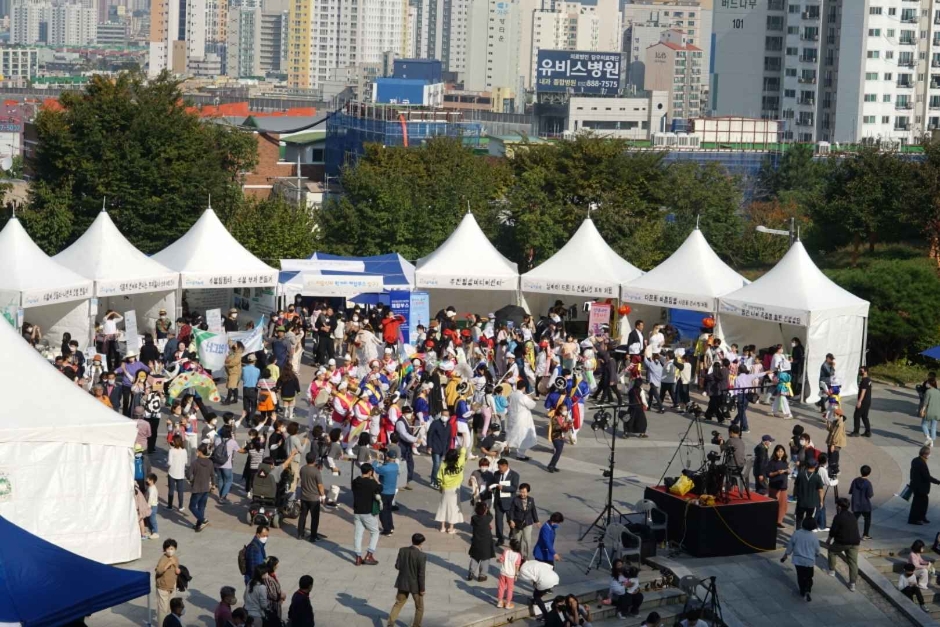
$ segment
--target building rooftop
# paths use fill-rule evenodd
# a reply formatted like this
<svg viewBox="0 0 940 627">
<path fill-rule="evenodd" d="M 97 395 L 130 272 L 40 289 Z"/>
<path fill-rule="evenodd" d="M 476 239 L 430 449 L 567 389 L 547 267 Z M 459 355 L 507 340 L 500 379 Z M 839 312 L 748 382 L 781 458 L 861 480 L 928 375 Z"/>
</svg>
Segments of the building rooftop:
<svg viewBox="0 0 940 627">
<path fill-rule="evenodd" d="M 316 129 L 283 136 L 280 138 L 282 142 L 290 144 L 296 144 L 298 145 L 315 143 L 325 141 L 326 135 L 326 129 Z"/>
<path fill-rule="evenodd" d="M 673 50 L 694 51 L 702 51 L 701 49 L 693 45 L 680 45 L 673 43 L 665 41 L 660 41 L 650 46 L 650 48 L 658 45 L 662 45 L 667 47 Z"/>
</svg>

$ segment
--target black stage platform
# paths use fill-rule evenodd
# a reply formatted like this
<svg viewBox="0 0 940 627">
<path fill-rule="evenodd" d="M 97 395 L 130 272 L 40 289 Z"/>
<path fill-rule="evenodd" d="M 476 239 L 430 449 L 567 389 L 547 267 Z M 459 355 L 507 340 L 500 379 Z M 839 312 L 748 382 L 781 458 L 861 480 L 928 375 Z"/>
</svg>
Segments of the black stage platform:
<svg viewBox="0 0 940 627">
<path fill-rule="evenodd" d="M 752 492 L 750 498 L 733 490 L 729 503 L 718 502 L 715 506 L 702 506 L 693 501 L 699 497 L 691 493 L 681 497 L 669 493 L 664 486 L 646 487 L 644 498 L 651 500 L 668 515 L 668 541 L 682 543 L 685 552 L 697 557 L 711 557 L 739 555 L 777 549 L 777 533 L 776 520 L 778 504 L 775 500 Z"/>
</svg>

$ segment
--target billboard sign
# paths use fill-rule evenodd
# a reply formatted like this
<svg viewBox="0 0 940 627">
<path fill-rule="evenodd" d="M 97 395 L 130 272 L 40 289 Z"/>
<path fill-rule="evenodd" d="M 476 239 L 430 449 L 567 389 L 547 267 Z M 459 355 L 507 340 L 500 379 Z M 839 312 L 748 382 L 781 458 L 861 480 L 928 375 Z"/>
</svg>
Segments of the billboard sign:
<svg viewBox="0 0 940 627">
<path fill-rule="evenodd" d="M 619 92 L 620 86 L 622 59 L 621 53 L 616 52 L 565 51 L 561 50 L 538 50 L 536 80 L 535 89 L 539 92 L 556 92 L 576 94 L 603 95 L 613 95 Z"/>
</svg>

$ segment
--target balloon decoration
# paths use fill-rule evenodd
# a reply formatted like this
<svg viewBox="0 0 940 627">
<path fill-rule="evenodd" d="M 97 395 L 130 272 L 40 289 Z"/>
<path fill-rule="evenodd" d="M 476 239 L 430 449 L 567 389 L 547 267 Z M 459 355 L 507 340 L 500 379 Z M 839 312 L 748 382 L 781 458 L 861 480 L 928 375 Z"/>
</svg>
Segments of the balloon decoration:
<svg viewBox="0 0 940 627">
<path fill-rule="evenodd" d="M 630 314 L 632 310 L 630 306 L 626 304 L 621 304 L 618 309 L 618 312 L 620 316 L 626 316 Z"/>
<path fill-rule="evenodd" d="M 717 323 L 713 317 L 706 317 L 702 319 L 702 326 L 709 329 L 713 329 Z"/>
</svg>

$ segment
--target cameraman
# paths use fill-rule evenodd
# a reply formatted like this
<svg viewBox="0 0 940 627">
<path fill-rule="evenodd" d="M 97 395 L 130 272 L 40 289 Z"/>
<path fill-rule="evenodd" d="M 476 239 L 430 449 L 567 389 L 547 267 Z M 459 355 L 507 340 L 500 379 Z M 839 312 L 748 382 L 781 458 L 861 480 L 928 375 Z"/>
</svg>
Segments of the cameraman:
<svg viewBox="0 0 940 627">
<path fill-rule="evenodd" d="M 740 425 L 734 424 L 729 429 L 729 439 L 725 440 L 720 437 L 718 441 L 721 450 L 726 453 L 731 450 L 731 459 L 735 467 L 742 468 L 745 466 L 746 456 L 745 444 L 741 438 L 741 429 Z"/>
</svg>

